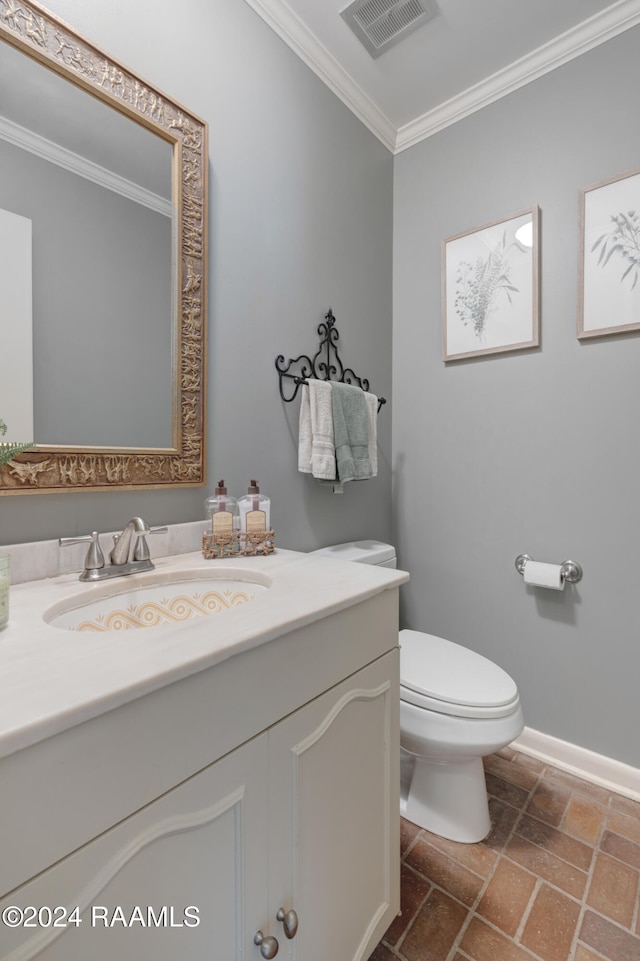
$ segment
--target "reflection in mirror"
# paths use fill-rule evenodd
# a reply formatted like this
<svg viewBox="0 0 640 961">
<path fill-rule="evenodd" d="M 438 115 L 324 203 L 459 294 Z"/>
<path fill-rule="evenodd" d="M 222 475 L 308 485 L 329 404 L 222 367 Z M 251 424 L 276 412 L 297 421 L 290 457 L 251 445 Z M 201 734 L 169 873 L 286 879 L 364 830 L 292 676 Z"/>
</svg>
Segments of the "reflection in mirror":
<svg viewBox="0 0 640 961">
<path fill-rule="evenodd" d="M 32 220 L 0 208 L 0 410 L 8 420 L 1 420 L 0 428 L 3 443 L 28 443 L 34 436 L 33 414 L 32 351 L 32 270 L 31 265 L 32 237 Z"/>
<path fill-rule="evenodd" d="M 203 447 L 206 233 L 206 125 L 91 46 L 34 4 L 12 4 L 0 21 L 0 51 L 0 207 L 33 222 L 33 436 L 37 446 L 0 470 L 0 492 L 137 487 L 204 482 Z M 4 343 L 12 325 L 5 311 L 0 315 L 0 334 Z M 9 424 L 12 411 L 3 407 L 0 414 Z M 3 405 L 12 401 L 1 394 Z"/>
<path fill-rule="evenodd" d="M 5 43 L 0 47 L 0 205 L 33 222 L 34 422 L 28 437 L 39 444 L 137 448 L 174 448 L 172 428 L 172 350 L 173 346 L 172 285 L 173 206 L 171 200 L 172 145 Z M 15 325 L 8 315 L 0 319 L 1 343 L 10 343 Z M 4 404 L 5 418 L 11 427 L 20 414 Z"/>
</svg>

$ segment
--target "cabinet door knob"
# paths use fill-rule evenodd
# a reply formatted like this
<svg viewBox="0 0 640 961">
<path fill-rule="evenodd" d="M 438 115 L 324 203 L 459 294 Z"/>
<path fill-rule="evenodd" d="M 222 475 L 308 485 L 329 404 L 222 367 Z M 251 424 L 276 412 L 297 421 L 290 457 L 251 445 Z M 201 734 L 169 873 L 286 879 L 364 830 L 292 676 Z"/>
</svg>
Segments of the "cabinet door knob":
<svg viewBox="0 0 640 961">
<path fill-rule="evenodd" d="M 284 908 L 279 908 L 276 916 L 277 920 L 282 922 L 283 924 L 285 936 L 289 939 L 294 938 L 297 932 L 299 923 L 297 913 L 292 909 L 285 912 Z"/>
<path fill-rule="evenodd" d="M 254 944 L 260 946 L 260 952 L 262 957 L 266 959 L 271 959 L 275 957 L 278 951 L 279 946 L 276 938 L 269 936 L 265 937 L 260 929 L 254 936 Z"/>
</svg>

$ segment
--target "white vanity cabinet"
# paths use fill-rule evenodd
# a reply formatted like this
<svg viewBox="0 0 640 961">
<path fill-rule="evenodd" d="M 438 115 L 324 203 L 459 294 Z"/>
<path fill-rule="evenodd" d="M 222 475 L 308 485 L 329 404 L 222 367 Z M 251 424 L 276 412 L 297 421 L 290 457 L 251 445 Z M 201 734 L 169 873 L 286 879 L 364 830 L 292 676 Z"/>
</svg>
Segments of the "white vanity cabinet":
<svg viewBox="0 0 640 961">
<path fill-rule="evenodd" d="M 399 747 L 397 674 L 399 653 L 394 650 L 277 725 L 269 733 L 270 776 L 269 781 L 269 930 L 277 937 L 282 955 L 295 961 L 366 960 L 399 910 L 399 773 L 397 765 Z M 281 923 L 273 923 L 279 909 L 294 910 L 300 923 L 296 936 L 287 942 Z"/>
<path fill-rule="evenodd" d="M 210 961 L 233 961 L 260 955 L 245 928 L 267 917 L 265 901 L 268 879 L 268 837 L 265 789 L 268 775 L 266 734 L 261 736 L 193 777 L 54 866 L 4 899 L 0 909 L 8 913 L 0 934 L 2 961 L 24 961 L 36 957 L 45 961 L 152 961 Z M 12 917 L 9 904 L 24 912 L 27 926 L 6 928 Z"/>
<path fill-rule="evenodd" d="M 128 754 L 124 736 L 119 751 L 93 770 L 94 799 L 75 792 L 73 765 L 88 761 L 68 750 L 67 804 L 93 806 L 81 832 L 93 837 L 74 844 L 74 812 L 60 812 L 60 830 L 68 853 L 54 863 L 55 844 L 46 868 L 2 898 L 0 911 L 13 905 L 33 927 L 0 925 L 0 961 L 114 961 L 248 961 L 276 955 L 292 961 L 365 961 L 399 909 L 399 776 L 397 591 L 387 592 L 275 641 L 267 670 L 268 645 L 230 660 L 204 677 L 186 680 L 174 696 L 176 726 L 187 733 L 166 746 L 165 768 L 148 801 L 141 805 L 151 773 L 138 780 L 134 754 Z M 138 753 L 141 741 L 131 722 L 136 718 L 148 741 L 141 767 L 164 756 L 154 740 L 154 710 L 166 719 L 168 702 L 150 696 L 126 720 Z M 246 735 L 237 747 L 225 752 L 225 724 L 241 731 L 244 717 Z M 45 828 L 25 808 L 24 845 Z M 237 716 L 217 717 L 215 712 L 231 682 L 228 716 L 234 703 Z M 287 938 L 279 910 L 299 923 L 293 938 Z M 83 741 L 100 750 L 100 718 L 94 719 L 95 735 Z M 252 702 L 255 690 L 269 688 L 267 707 Z M 50 796 L 53 814 L 65 795 L 58 787 Z M 130 796 L 131 813 L 121 818 L 123 796 Z M 165 779 L 176 785 L 160 793 L 157 786 Z M 49 810 L 43 784 L 41 815 Z M 202 766 L 207 751 L 219 759 Z M 55 819 L 49 821 L 48 831 L 56 833 Z M 103 794 L 119 798 L 115 807 Z M 197 720 L 209 716 L 209 727 Z M 259 930 L 264 942 L 254 943 Z M 363 639 L 367 624 L 372 635 Z"/>
</svg>

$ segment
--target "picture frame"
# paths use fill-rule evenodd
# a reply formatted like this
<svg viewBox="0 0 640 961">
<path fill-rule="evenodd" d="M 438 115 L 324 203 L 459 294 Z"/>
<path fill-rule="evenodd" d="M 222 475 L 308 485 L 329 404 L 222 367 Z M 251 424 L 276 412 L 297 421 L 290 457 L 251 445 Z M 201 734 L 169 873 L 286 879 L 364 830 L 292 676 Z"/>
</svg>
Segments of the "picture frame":
<svg viewBox="0 0 640 961">
<path fill-rule="evenodd" d="M 640 169 L 636 169 L 580 189 L 577 338 L 581 340 L 591 338 L 640 330 Z"/>
<path fill-rule="evenodd" d="M 535 205 L 530 208 L 442 240 L 442 354 L 445 363 L 482 356 L 539 347 L 540 328 L 539 305 L 539 207 Z"/>
</svg>

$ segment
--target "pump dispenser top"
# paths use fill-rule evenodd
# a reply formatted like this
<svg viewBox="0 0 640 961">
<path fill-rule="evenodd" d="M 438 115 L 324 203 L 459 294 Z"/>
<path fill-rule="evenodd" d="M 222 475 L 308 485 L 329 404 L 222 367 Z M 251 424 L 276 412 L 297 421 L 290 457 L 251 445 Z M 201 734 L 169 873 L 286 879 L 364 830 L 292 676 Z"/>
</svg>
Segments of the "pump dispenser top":
<svg viewBox="0 0 640 961">
<path fill-rule="evenodd" d="M 206 499 L 205 506 L 208 515 L 211 519 L 212 525 L 212 531 L 215 533 L 231 532 L 236 525 L 234 521 L 237 517 L 237 502 L 235 498 L 229 496 L 223 479 L 218 481 L 215 491 L 215 495 Z"/>
<path fill-rule="evenodd" d="M 258 482 L 252 479 L 248 488 L 247 494 L 239 499 L 238 504 L 240 515 L 240 530 L 244 532 L 264 532 L 270 528 L 270 499 L 265 495 L 260 493 Z"/>
</svg>

